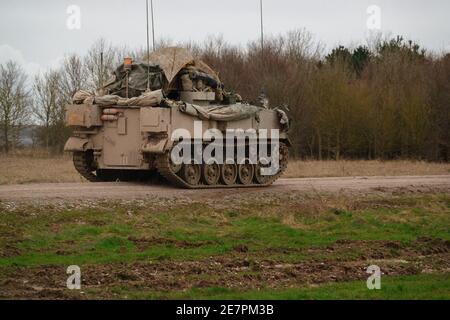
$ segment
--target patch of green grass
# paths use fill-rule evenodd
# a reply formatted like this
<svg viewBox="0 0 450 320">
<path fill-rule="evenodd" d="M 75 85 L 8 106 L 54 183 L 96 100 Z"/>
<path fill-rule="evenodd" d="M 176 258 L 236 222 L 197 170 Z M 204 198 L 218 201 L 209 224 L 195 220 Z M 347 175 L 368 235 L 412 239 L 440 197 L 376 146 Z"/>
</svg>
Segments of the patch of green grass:
<svg viewBox="0 0 450 320">
<path fill-rule="evenodd" d="M 254 249 L 275 248 L 283 247 L 288 248 L 292 248 L 301 247 L 307 245 L 321 245 L 330 243 L 332 240 L 309 230 L 296 229 L 282 223 L 279 219 L 273 218 L 250 217 L 246 218 L 237 219 L 233 221 L 233 227 L 227 235 L 229 237 L 234 238 Z"/>
<path fill-rule="evenodd" d="M 185 292 L 154 292 L 143 290 L 141 291 L 137 290 L 131 291 L 126 287 L 115 287 L 111 290 L 121 298 L 138 299 L 200 299 L 213 300 L 217 299 L 234 300 L 260 300 L 264 299 L 285 300 L 295 300 L 362 299 L 390 299 L 394 300 L 405 299 L 450 299 L 450 274 L 426 274 L 407 276 L 400 276 L 392 277 L 386 276 L 382 278 L 380 290 L 367 290 L 366 280 L 325 284 L 315 287 L 304 287 L 284 289 L 265 289 L 244 291 L 220 287 L 198 288 L 193 288 Z M 89 293 L 95 295 L 95 290 Z"/>
<path fill-rule="evenodd" d="M 152 259 L 192 260 L 230 253 L 237 245 L 246 246 L 251 257 L 256 258 L 262 253 L 265 259 L 275 259 L 281 261 L 295 261 L 318 258 L 315 253 L 290 251 L 286 253 L 279 249 L 301 249 L 328 245 L 340 240 L 396 240 L 406 243 L 421 237 L 430 237 L 450 240 L 450 195 L 425 195 L 400 198 L 363 200 L 353 199 L 332 199 L 327 202 L 322 199 L 309 198 L 303 203 L 288 201 L 270 201 L 264 204 L 259 201 L 244 204 L 238 209 L 218 209 L 199 202 L 154 212 L 144 207 L 105 207 L 60 211 L 44 209 L 37 215 L 30 215 L 25 212 L 40 209 L 32 208 L 16 214 L 0 214 L 0 246 L 6 245 L 15 246 L 19 251 L 18 255 L 0 257 L 0 266 L 23 265 L 65 264 L 69 261 L 80 261 L 77 263 L 91 263 L 128 262 Z M 146 247 L 136 245 L 129 237 L 167 239 L 159 243 L 151 243 Z M 357 258 L 359 254 L 346 252 L 344 258 Z M 327 259 L 340 258 L 328 253 Z M 126 214 L 128 210 L 133 210 L 133 215 Z M 270 249 L 277 253 L 267 254 Z M 187 245 L 177 245 L 177 241 L 182 243 Z"/>
</svg>

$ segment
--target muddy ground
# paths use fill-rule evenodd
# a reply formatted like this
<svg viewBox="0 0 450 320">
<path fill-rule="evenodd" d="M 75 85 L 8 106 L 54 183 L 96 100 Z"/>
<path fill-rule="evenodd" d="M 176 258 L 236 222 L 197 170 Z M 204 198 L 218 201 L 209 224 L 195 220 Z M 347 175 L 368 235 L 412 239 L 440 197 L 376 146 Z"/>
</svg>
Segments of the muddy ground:
<svg viewBox="0 0 450 320">
<path fill-rule="evenodd" d="M 236 247 L 233 253 L 196 261 L 159 261 L 94 265 L 82 267 L 82 291 L 68 291 L 65 285 L 67 277 L 65 268 L 60 266 L 42 266 L 31 268 L 16 268 L 7 274 L 2 275 L 0 282 L 3 297 L 13 298 L 52 299 L 112 299 L 125 297 L 115 293 L 115 288 L 125 286 L 130 290 L 166 292 L 182 292 L 192 288 L 223 287 L 240 290 L 265 289 L 279 289 L 301 287 L 312 287 L 325 283 L 367 279 L 366 267 L 374 263 L 381 268 L 383 276 L 415 275 L 426 273 L 450 273 L 450 241 L 428 238 L 420 238 L 409 245 L 394 241 L 339 241 L 330 246 L 304 249 L 310 254 L 317 255 L 317 259 L 300 263 L 287 263 L 264 259 L 266 252 L 248 252 L 247 247 Z M 151 245 L 155 240 L 134 239 L 142 245 Z M 323 258 L 330 254 L 348 258 L 329 259 Z M 176 243 L 180 246 L 189 246 L 189 243 Z M 282 249 L 284 254 L 289 254 L 290 249 Z M 165 298 L 164 293 L 160 293 L 159 298 Z"/>
</svg>

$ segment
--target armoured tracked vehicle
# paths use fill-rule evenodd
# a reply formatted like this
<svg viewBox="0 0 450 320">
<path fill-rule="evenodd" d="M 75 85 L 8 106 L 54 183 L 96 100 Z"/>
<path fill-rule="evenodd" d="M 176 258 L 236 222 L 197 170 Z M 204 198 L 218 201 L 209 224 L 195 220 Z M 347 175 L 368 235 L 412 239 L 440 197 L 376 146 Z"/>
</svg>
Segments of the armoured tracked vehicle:
<svg viewBox="0 0 450 320">
<path fill-rule="evenodd" d="M 148 59 L 151 63 L 136 63 L 127 58 L 115 72 L 113 78 L 102 88 L 95 93 L 80 91 L 74 95 L 73 104 L 66 107 L 66 122 L 74 131 L 65 146 L 65 151 L 73 153 L 73 160 L 76 170 L 89 181 L 123 181 L 137 179 L 144 180 L 160 174 L 172 184 L 185 188 L 236 187 L 267 186 L 273 183 L 287 168 L 289 140 L 287 134 L 289 122 L 285 113 L 279 109 L 269 109 L 262 98 L 260 107 L 243 102 L 239 95 L 226 92 L 216 73 L 204 63 L 196 59 L 183 48 L 166 48 L 152 53 Z M 222 141 L 216 136 L 221 132 L 224 137 L 231 132 L 256 133 L 257 141 L 246 136 Z M 198 154 L 211 150 L 214 143 L 213 160 L 204 161 Z M 192 159 L 181 163 L 174 160 L 174 154 L 180 157 L 189 154 Z M 225 161 L 218 161 L 218 155 L 222 150 Z M 264 173 L 264 168 L 274 167 L 270 174 Z M 238 156 L 238 150 L 243 150 L 243 158 Z M 262 129 L 268 129 L 262 138 Z M 273 166 L 275 157 L 278 164 Z M 267 152 L 262 155 L 263 148 Z"/>
</svg>

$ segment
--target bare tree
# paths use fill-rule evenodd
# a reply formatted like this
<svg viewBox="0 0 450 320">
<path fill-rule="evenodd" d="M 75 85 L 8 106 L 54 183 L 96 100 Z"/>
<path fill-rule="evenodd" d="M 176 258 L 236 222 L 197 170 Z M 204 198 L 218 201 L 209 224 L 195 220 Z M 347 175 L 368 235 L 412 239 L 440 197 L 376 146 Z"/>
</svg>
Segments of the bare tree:
<svg viewBox="0 0 450 320">
<path fill-rule="evenodd" d="M 18 133 L 27 120 L 28 116 L 28 93 L 26 89 L 26 75 L 19 65 L 16 62 L 10 61 L 4 65 L 0 65 L 0 117 L 3 142 L 3 149 L 8 153 L 11 147 L 17 139 Z"/>
<path fill-rule="evenodd" d="M 88 72 L 83 62 L 82 58 L 75 54 L 71 54 L 73 55 L 66 56 L 61 66 L 60 73 L 59 90 L 62 96 L 62 100 L 66 103 L 70 103 L 73 96 L 77 91 L 87 88 L 87 76 Z"/>
<path fill-rule="evenodd" d="M 59 119 L 59 111 L 62 95 L 59 89 L 59 87 L 61 76 L 57 71 L 50 71 L 40 76 L 36 76 L 33 86 L 34 99 L 33 104 L 33 112 L 40 123 L 41 127 L 40 133 L 41 139 L 44 143 L 47 150 L 49 150 L 52 127 Z"/>
<path fill-rule="evenodd" d="M 322 44 L 315 41 L 313 35 L 305 29 L 296 29 L 287 33 L 285 37 L 285 50 L 287 55 L 290 59 L 295 61 L 299 61 L 307 59 L 319 59 L 325 47 Z"/>
<path fill-rule="evenodd" d="M 104 39 L 98 39 L 89 50 L 86 57 L 84 62 L 86 67 L 87 73 L 87 85 L 91 90 L 95 90 L 102 87 L 104 85 L 115 68 L 117 64 L 117 58 L 119 54 L 120 49 L 114 47 Z"/>
</svg>

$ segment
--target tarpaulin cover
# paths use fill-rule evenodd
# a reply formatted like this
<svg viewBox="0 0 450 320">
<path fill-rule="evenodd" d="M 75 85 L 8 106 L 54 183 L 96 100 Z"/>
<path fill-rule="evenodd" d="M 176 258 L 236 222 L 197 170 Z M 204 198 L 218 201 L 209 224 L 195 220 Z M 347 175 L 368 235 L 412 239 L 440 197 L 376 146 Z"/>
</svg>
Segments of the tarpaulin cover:
<svg viewBox="0 0 450 320">
<path fill-rule="evenodd" d="M 171 83 L 180 70 L 186 65 L 193 62 L 194 58 L 192 54 L 187 50 L 183 48 L 173 47 L 163 48 L 150 53 L 149 60 L 152 63 L 159 66 L 163 71 L 168 83 Z M 147 61 L 147 56 L 142 60 Z"/>
<path fill-rule="evenodd" d="M 229 105 L 222 105 L 200 106 L 187 103 L 178 103 L 179 110 L 183 112 L 192 116 L 196 116 L 203 120 L 226 121 L 234 121 L 246 119 L 257 116 L 257 115 L 261 108 L 256 106 L 245 104 L 240 103 Z"/>
<path fill-rule="evenodd" d="M 75 94 L 73 98 L 73 104 L 94 104 L 102 107 L 113 106 L 134 106 L 139 107 L 156 106 L 160 104 L 163 98 L 162 90 L 154 90 L 156 91 L 146 92 L 137 97 L 128 98 L 123 98 L 117 95 L 112 95 L 96 96 L 86 91 L 80 91 Z"/>
<path fill-rule="evenodd" d="M 127 99 L 125 98 L 120 98 L 117 103 L 117 105 L 122 106 L 134 106 L 141 107 L 152 106 L 156 106 L 160 104 L 163 98 L 163 95 L 161 90 L 158 90 L 150 92 L 145 92 L 140 96 Z"/>
<path fill-rule="evenodd" d="M 91 93 L 88 91 L 84 90 L 80 90 L 75 93 L 72 99 L 72 102 L 75 104 L 83 104 L 86 99 L 90 97 L 92 97 L 92 93 Z"/>
<path fill-rule="evenodd" d="M 171 107 L 178 107 L 179 110 L 186 114 L 200 118 L 202 120 L 227 121 L 236 121 L 254 117 L 258 119 L 259 112 L 264 109 L 264 108 L 247 104 L 238 103 L 229 105 L 220 105 L 202 106 L 181 102 L 176 102 L 174 106 L 173 102 Z M 277 113 L 279 122 L 283 131 L 289 131 L 289 119 L 285 111 L 278 108 L 273 110 Z"/>
<path fill-rule="evenodd" d="M 169 47 L 157 50 L 153 52 L 149 55 L 149 61 L 153 64 L 158 65 L 163 71 L 169 85 L 169 89 L 172 85 L 172 82 L 175 78 L 178 73 L 184 68 L 188 66 L 194 66 L 196 69 L 209 75 L 218 82 L 220 82 L 218 77 L 214 70 L 209 67 L 206 63 L 195 58 L 187 49 L 178 47 Z M 143 61 L 147 61 L 147 54 L 143 57 Z"/>
</svg>

